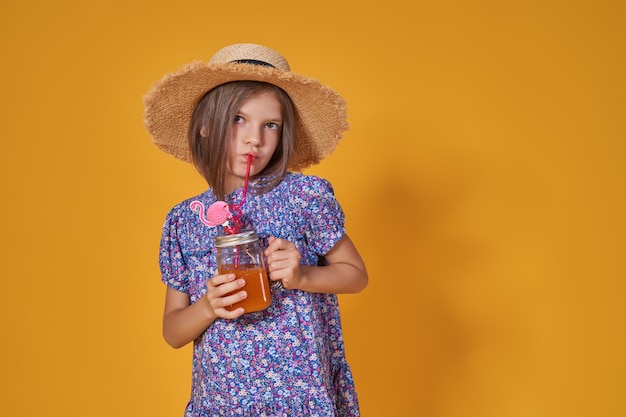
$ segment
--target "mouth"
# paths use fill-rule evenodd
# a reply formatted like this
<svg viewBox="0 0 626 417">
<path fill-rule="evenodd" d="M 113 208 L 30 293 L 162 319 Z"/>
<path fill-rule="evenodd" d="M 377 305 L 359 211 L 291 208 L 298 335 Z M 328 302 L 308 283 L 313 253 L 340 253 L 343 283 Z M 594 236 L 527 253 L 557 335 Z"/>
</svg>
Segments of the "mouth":
<svg viewBox="0 0 626 417">
<path fill-rule="evenodd" d="M 257 158 L 258 160 L 258 154 L 251 152 L 247 153 L 243 156 L 245 157 L 247 161 L 252 162 L 254 162 Z"/>
</svg>

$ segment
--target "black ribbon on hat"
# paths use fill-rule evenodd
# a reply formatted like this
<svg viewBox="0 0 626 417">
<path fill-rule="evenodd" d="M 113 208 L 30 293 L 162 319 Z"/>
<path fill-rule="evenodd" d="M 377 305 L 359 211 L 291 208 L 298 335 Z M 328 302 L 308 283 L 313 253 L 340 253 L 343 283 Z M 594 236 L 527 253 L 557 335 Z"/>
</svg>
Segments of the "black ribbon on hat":
<svg viewBox="0 0 626 417">
<path fill-rule="evenodd" d="M 236 60 L 230 61 L 230 63 L 245 64 L 249 64 L 267 67 L 275 68 L 276 67 L 271 64 L 263 61 L 251 59 L 238 59 L 240 60 Z"/>
</svg>

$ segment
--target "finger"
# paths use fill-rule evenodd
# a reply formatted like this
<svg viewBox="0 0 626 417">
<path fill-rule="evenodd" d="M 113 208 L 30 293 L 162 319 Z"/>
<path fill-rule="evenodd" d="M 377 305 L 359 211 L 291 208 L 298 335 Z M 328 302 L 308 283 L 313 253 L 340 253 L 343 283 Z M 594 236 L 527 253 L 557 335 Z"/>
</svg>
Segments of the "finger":
<svg viewBox="0 0 626 417">
<path fill-rule="evenodd" d="M 224 283 L 213 289 L 212 292 L 215 296 L 212 298 L 221 298 L 225 296 L 229 296 L 241 289 L 246 285 L 245 279 L 237 279 L 236 281 Z"/>
<path fill-rule="evenodd" d="M 268 257 L 275 251 L 277 250 L 276 248 L 279 243 L 277 238 L 270 236 L 268 240 L 268 245 L 264 252 L 265 256 Z"/>
<path fill-rule="evenodd" d="M 266 256 L 268 256 L 272 253 L 279 251 L 288 249 L 293 248 L 295 249 L 295 245 L 293 243 L 286 239 L 270 237 L 268 241 L 269 243 L 268 247 L 265 252 Z"/>
<path fill-rule="evenodd" d="M 212 304 L 215 314 L 219 317 L 227 319 L 233 319 L 238 317 L 245 313 L 245 311 L 242 307 L 236 308 L 231 308 L 234 304 L 243 300 L 247 297 L 247 292 L 242 290 L 232 294 L 219 298 L 213 300 Z"/>
<path fill-rule="evenodd" d="M 269 254 L 267 257 L 268 264 L 280 262 L 288 262 L 299 263 L 301 256 L 297 249 L 295 247 L 293 248 L 285 249 L 281 250 L 277 250 Z"/>
<path fill-rule="evenodd" d="M 271 284 L 274 284 L 280 281 L 284 278 L 281 274 L 276 272 L 271 272 L 268 277 L 271 282 Z"/>
<path fill-rule="evenodd" d="M 238 279 L 234 281 L 221 284 L 217 286 L 213 285 L 210 281 L 214 279 L 210 279 L 207 285 L 207 291 L 206 296 L 209 300 L 211 304 L 214 309 L 219 308 L 225 305 L 219 303 L 215 303 L 215 300 L 219 300 L 227 295 L 229 296 L 236 292 L 244 287 L 246 283 L 244 279 Z"/>
<path fill-rule="evenodd" d="M 271 272 L 280 269 L 290 268 L 294 268 L 298 266 L 300 262 L 300 256 L 299 252 L 295 251 L 281 251 L 274 254 L 268 258 L 268 270 Z"/>
<path fill-rule="evenodd" d="M 217 287 L 225 283 L 231 282 L 235 280 L 236 279 L 236 275 L 231 273 L 227 274 L 219 274 L 209 279 L 207 284 L 214 287 Z"/>
<path fill-rule="evenodd" d="M 268 271 L 271 273 L 284 269 L 288 268 L 289 266 L 289 262 L 288 260 L 276 259 L 272 259 L 274 260 L 268 262 Z"/>
<path fill-rule="evenodd" d="M 217 299 L 216 298 L 215 303 L 217 308 L 222 308 L 226 309 L 234 304 L 243 300 L 247 297 L 247 292 L 243 290 Z"/>
<path fill-rule="evenodd" d="M 233 292 L 244 287 L 246 283 L 245 279 L 241 278 L 235 280 L 234 281 L 225 283 L 219 286 L 218 290 L 220 291 L 222 295 L 225 295 Z"/>
<path fill-rule="evenodd" d="M 244 309 L 242 308 L 237 308 L 237 309 L 230 311 L 225 309 L 221 309 L 220 311 L 215 313 L 221 318 L 228 319 L 235 319 L 239 317 L 245 313 Z"/>
</svg>

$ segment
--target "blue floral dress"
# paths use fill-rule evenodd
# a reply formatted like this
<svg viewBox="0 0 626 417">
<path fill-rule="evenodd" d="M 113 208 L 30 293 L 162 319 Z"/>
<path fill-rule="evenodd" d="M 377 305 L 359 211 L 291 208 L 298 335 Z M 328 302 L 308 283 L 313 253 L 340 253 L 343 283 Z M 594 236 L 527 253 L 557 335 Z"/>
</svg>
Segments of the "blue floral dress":
<svg viewBox="0 0 626 417">
<path fill-rule="evenodd" d="M 327 417 L 360 415 L 357 397 L 351 372 L 345 356 L 337 295 L 280 289 L 273 292 L 271 305 L 264 311 L 246 314 L 235 320 L 218 319 L 194 342 L 191 398 L 186 408 L 185 417 L 198 416 L 312 416 Z M 243 208 L 243 227 L 253 229 L 261 236 L 273 236 L 288 239 L 296 245 L 301 255 L 301 265 L 319 265 L 324 256 L 345 235 L 344 214 L 335 197 L 330 183 L 322 178 L 289 172 L 281 183 L 271 191 L 262 195 L 248 194 Z M 214 239 L 222 227 L 206 227 L 189 205 L 195 199 L 208 207 L 216 201 L 210 189 L 202 194 L 179 204 L 168 213 L 163 229 L 160 253 L 160 264 L 163 282 L 173 289 L 188 293 L 193 304 L 206 293 L 206 280 L 216 275 L 216 254 Z M 242 188 L 227 196 L 227 203 L 236 204 L 242 200 Z"/>
</svg>

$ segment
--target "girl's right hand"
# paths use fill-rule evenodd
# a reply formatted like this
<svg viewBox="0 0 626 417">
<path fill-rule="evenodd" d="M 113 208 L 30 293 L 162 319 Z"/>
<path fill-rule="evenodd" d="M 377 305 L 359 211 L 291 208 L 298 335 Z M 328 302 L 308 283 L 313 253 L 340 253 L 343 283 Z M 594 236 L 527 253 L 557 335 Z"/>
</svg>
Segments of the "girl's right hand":
<svg viewBox="0 0 626 417">
<path fill-rule="evenodd" d="M 226 319 L 234 319 L 239 317 L 245 313 L 244 309 L 240 307 L 233 310 L 226 309 L 235 303 L 248 297 L 246 291 L 241 289 L 245 286 L 245 279 L 236 279 L 235 274 L 224 274 L 222 275 L 216 275 L 207 281 L 207 291 L 205 296 L 208 301 L 208 305 L 211 310 L 212 315 Z"/>
</svg>

